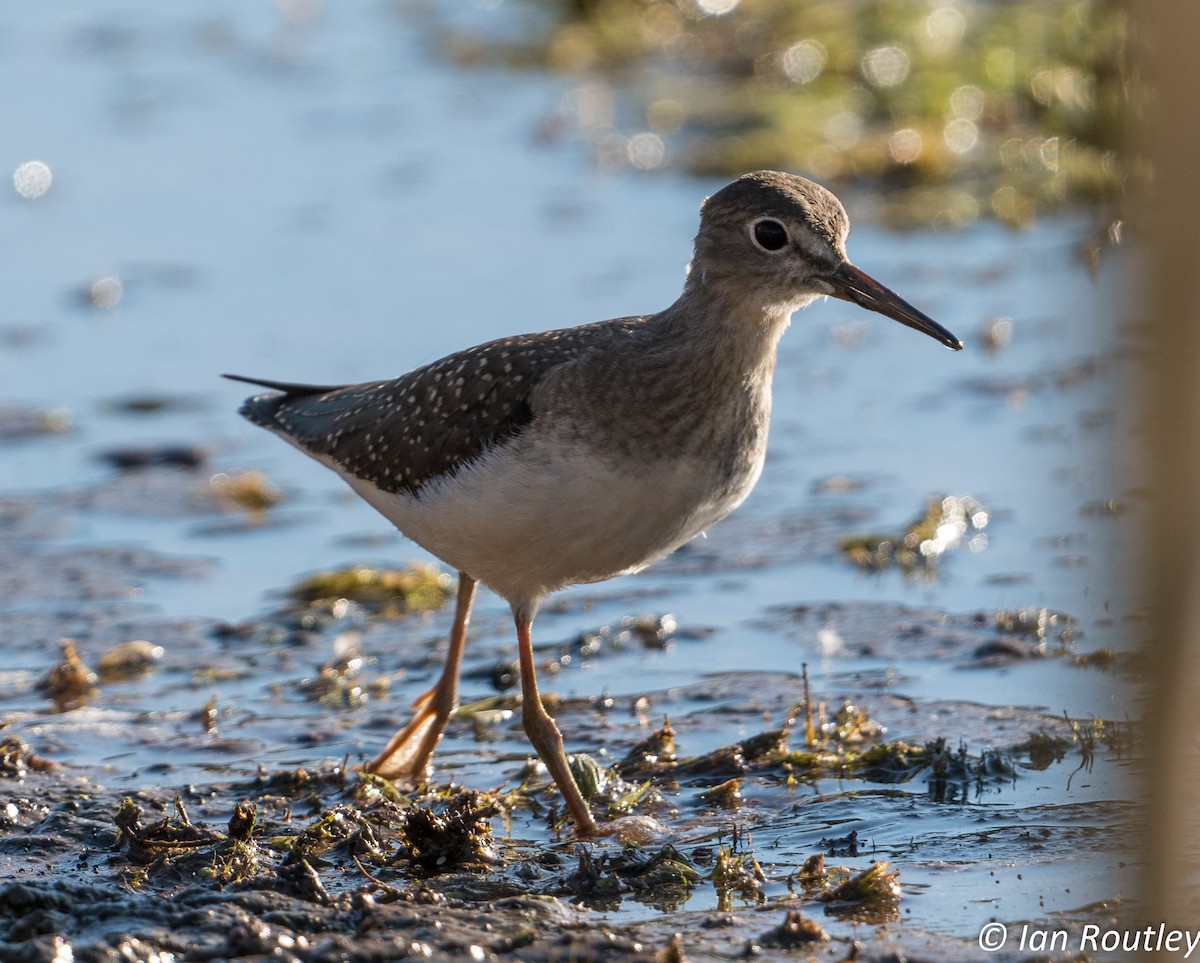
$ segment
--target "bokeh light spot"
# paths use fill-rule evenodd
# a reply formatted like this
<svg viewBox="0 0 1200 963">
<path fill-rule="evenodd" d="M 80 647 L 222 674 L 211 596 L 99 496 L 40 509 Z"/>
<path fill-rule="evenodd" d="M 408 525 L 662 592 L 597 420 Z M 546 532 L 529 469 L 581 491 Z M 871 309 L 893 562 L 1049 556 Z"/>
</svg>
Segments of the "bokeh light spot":
<svg viewBox="0 0 1200 963">
<path fill-rule="evenodd" d="M 817 41 L 809 39 L 794 44 L 787 49 L 782 56 L 782 68 L 789 80 L 799 84 L 807 84 L 820 75 L 827 61 L 827 55 L 824 47 Z"/>
<path fill-rule="evenodd" d="M 94 308 L 109 309 L 115 307 L 121 299 L 123 294 L 123 285 L 118 277 L 110 275 L 99 278 L 91 284 L 88 290 L 88 300 Z"/>
<path fill-rule="evenodd" d="M 993 212 L 999 220 L 1013 226 L 1022 226 L 1030 222 L 1035 213 L 1035 206 L 1029 198 L 1019 193 L 1013 185 L 1005 185 L 993 192 L 991 200 Z M 1024 393 L 1018 398 L 1015 391 L 1008 399 L 1009 403 L 1016 406 L 1024 402 Z"/>
<path fill-rule="evenodd" d="M 864 55 L 861 62 L 861 68 L 863 75 L 872 86 L 887 88 L 894 87 L 905 80 L 910 70 L 910 58 L 903 48 L 893 45 L 875 47 Z"/>
<path fill-rule="evenodd" d="M 830 117 L 823 127 L 823 133 L 827 141 L 834 146 L 844 150 L 853 146 L 861 139 L 864 128 L 863 118 L 859 114 L 849 111 L 842 111 Z"/>
<path fill-rule="evenodd" d="M 985 104 L 985 98 L 981 89 L 973 85 L 965 85 L 957 88 L 950 94 L 949 105 L 951 114 L 955 117 L 977 122 L 982 115 Z"/>
<path fill-rule="evenodd" d="M 837 148 L 830 144 L 821 144 L 812 150 L 807 157 L 807 168 L 817 177 L 821 179 L 835 179 L 843 174 L 845 165 L 843 155 Z"/>
<path fill-rule="evenodd" d="M 42 196 L 49 188 L 53 179 L 51 170 L 47 164 L 37 159 L 20 164 L 15 170 L 12 178 L 14 187 L 19 195 L 25 198 L 34 199 Z"/>
<path fill-rule="evenodd" d="M 666 156 L 666 149 L 665 144 L 659 136 L 651 132 L 643 132 L 631 137 L 627 149 L 628 161 L 635 167 L 642 169 L 655 169 L 662 165 Z"/>
<path fill-rule="evenodd" d="M 943 133 L 943 140 L 950 151 L 961 156 L 971 150 L 978 143 L 978 129 L 974 121 L 960 117 L 952 120 L 946 124 Z"/>
<path fill-rule="evenodd" d="M 1011 343 L 1013 332 L 1013 323 L 1011 318 L 1005 317 L 994 317 L 985 322 L 981 330 L 982 338 L 985 348 L 990 353 L 995 353 L 1004 349 Z"/>
<path fill-rule="evenodd" d="M 910 128 L 895 131 L 889 139 L 888 144 L 889 153 L 895 162 L 904 165 L 911 164 L 920 156 L 923 146 L 922 138 L 918 132 Z"/>
<path fill-rule="evenodd" d="M 1058 137 L 1052 137 L 1044 140 L 1040 147 L 1039 152 L 1040 157 L 1043 164 L 1049 171 L 1057 171 L 1059 168 L 1059 146 L 1060 142 Z"/>
<path fill-rule="evenodd" d="M 707 16 L 722 16 L 729 13 L 739 5 L 740 0 L 691 0 L 700 14 Z"/>
<path fill-rule="evenodd" d="M 1024 142 L 1018 137 L 1006 139 L 999 149 L 1000 161 L 1005 168 L 1015 169 L 1024 164 Z"/>
<path fill-rule="evenodd" d="M 951 50 L 961 42 L 966 30 L 966 22 L 962 13 L 954 6 L 944 6 L 933 10 L 925 19 L 924 24 L 926 47 L 937 52 L 945 52 Z"/>
</svg>

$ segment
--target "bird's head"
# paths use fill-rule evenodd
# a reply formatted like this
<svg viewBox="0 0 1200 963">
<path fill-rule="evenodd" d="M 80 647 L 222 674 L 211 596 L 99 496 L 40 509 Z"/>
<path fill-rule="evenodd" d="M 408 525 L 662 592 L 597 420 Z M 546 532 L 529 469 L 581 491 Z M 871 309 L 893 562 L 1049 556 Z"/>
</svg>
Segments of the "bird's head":
<svg viewBox="0 0 1200 963">
<path fill-rule="evenodd" d="M 788 314 L 824 294 L 850 301 L 922 332 L 957 351 L 963 343 L 950 332 L 848 261 L 844 247 L 850 224 L 841 202 L 827 189 L 805 178 L 780 172 L 760 171 L 742 176 L 707 199 L 701 209 L 701 226 L 695 241 L 695 256 L 691 268 L 693 283 L 702 283 L 711 293 L 717 288 L 753 298 L 768 310 L 781 310 Z"/>
</svg>

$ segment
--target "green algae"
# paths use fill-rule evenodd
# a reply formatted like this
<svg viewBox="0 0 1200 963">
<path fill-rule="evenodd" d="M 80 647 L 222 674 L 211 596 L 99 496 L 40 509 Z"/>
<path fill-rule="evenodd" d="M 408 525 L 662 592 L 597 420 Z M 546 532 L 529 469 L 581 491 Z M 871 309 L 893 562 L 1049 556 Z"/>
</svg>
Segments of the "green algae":
<svg viewBox="0 0 1200 963">
<path fill-rule="evenodd" d="M 446 47 L 463 62 L 496 61 L 551 69 L 587 81 L 579 93 L 578 120 L 602 162 L 652 168 L 675 162 L 697 175 L 728 176 L 763 167 L 802 171 L 828 183 L 867 183 L 879 191 L 883 216 L 898 225 L 961 225 L 986 216 L 1019 227 L 1043 212 L 1077 201 L 1116 201 L 1139 166 L 1124 147 L 1122 117 L 1139 90 L 1130 62 L 1131 33 L 1126 8 L 1115 0 L 1027 0 L 1015 3 L 908 0 L 587 0 L 538 0 L 529 6 L 544 13 L 544 27 L 506 40 L 458 31 L 446 38 Z M 599 82 L 614 86 L 636 105 L 633 120 L 617 113 L 594 88 Z"/>
<path fill-rule="evenodd" d="M 410 613 L 437 610 L 454 594 L 453 581 L 449 575 L 433 566 L 414 562 L 404 569 L 386 569 L 360 565 L 319 573 L 303 579 L 289 590 L 288 596 L 294 607 L 311 608 L 324 612 L 334 612 L 351 601 L 371 613 L 388 619 Z"/>
</svg>

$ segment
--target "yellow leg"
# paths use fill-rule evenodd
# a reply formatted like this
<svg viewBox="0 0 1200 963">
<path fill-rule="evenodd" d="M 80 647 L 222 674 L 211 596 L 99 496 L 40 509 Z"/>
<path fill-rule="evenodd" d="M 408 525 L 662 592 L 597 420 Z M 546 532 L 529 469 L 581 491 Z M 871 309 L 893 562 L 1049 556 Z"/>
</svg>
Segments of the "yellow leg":
<svg viewBox="0 0 1200 963">
<path fill-rule="evenodd" d="M 560 732 L 551 716 L 546 712 L 538 690 L 531 637 L 531 622 L 517 618 L 516 625 L 518 638 L 522 694 L 522 722 L 527 735 L 558 787 L 579 833 L 589 835 L 597 832 L 597 826 L 571 773 Z"/>
<path fill-rule="evenodd" d="M 431 757 L 441 737 L 447 721 L 458 705 L 458 679 L 475 590 L 476 580 L 460 572 L 455 614 L 445 665 L 441 676 L 435 686 L 417 698 L 413 705 L 414 715 L 410 722 L 395 734 L 381 753 L 363 769 L 390 779 L 423 779 Z"/>
</svg>

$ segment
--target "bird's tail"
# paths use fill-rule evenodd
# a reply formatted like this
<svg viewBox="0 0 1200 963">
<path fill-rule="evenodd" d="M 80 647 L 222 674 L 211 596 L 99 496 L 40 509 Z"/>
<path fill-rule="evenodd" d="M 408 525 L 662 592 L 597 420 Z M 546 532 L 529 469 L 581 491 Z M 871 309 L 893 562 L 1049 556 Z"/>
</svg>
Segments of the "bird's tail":
<svg viewBox="0 0 1200 963">
<path fill-rule="evenodd" d="M 340 389 L 341 385 L 318 385 L 283 382 L 254 378 L 232 374 L 222 374 L 224 378 L 282 392 L 290 397 L 298 397 L 328 393 Z"/>
</svg>

